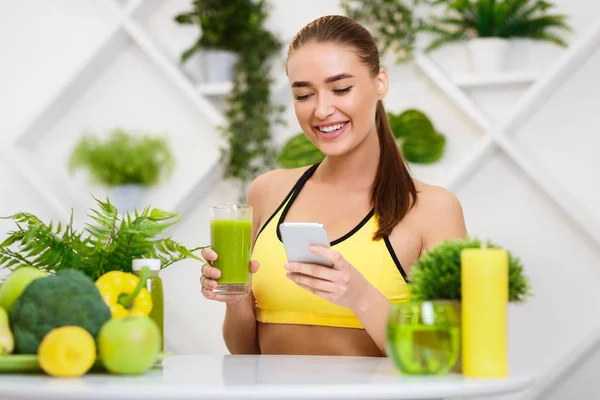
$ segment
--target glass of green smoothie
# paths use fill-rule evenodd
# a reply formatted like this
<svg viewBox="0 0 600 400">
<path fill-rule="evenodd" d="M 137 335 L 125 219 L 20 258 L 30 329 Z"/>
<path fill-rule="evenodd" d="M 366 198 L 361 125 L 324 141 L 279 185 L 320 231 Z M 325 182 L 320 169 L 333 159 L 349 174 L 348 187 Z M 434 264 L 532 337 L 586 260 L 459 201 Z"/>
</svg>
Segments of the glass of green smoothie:
<svg viewBox="0 0 600 400">
<path fill-rule="evenodd" d="M 218 255 L 217 260 L 214 261 L 213 266 L 221 271 L 221 276 L 217 279 L 218 287 L 212 291 L 216 294 L 223 294 L 236 295 L 249 293 L 250 287 L 250 267 L 252 220 L 253 211 L 251 205 L 237 204 L 225 204 L 210 207 L 211 247 Z"/>
</svg>

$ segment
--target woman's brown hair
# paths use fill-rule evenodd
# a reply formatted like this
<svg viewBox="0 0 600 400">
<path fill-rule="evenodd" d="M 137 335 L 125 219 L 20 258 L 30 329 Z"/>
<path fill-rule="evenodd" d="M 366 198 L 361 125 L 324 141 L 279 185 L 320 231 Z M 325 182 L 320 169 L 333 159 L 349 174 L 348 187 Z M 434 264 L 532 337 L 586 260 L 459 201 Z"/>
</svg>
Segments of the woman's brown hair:
<svg viewBox="0 0 600 400">
<path fill-rule="evenodd" d="M 416 188 L 404 159 L 398 148 L 383 104 L 381 100 L 377 103 L 375 120 L 380 144 L 380 157 L 376 177 L 371 190 L 371 200 L 379 225 L 373 239 L 377 240 L 389 235 L 397 224 L 402 220 L 415 202 L 417 197 Z M 379 52 L 375 41 L 369 31 L 350 18 L 338 15 L 321 17 L 309 23 L 299 31 L 289 45 L 288 56 L 306 44 L 311 43 L 332 43 L 355 48 L 358 57 L 369 69 L 374 77 L 380 72 L 380 65 Z"/>
</svg>

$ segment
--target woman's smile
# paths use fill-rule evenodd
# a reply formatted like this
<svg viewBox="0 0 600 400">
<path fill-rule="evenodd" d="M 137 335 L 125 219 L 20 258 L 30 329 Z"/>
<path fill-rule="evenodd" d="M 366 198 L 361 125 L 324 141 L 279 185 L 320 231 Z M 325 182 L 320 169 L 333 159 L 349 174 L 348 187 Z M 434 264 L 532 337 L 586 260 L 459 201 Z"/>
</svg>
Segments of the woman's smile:
<svg viewBox="0 0 600 400">
<path fill-rule="evenodd" d="M 334 122 L 323 123 L 317 124 L 314 129 L 318 136 L 320 138 L 328 140 L 334 139 L 342 135 L 347 129 L 349 125 L 349 121 L 332 121 Z"/>
</svg>

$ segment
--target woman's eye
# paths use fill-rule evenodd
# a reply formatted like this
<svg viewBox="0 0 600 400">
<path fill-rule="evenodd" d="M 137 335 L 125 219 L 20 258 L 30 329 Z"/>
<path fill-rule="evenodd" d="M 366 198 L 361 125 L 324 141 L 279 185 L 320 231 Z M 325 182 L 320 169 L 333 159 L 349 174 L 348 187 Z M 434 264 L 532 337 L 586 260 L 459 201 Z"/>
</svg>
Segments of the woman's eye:
<svg viewBox="0 0 600 400">
<path fill-rule="evenodd" d="M 306 100 L 308 99 L 310 95 L 297 95 L 295 96 L 296 100 L 301 100 L 299 101 Z"/>
<path fill-rule="evenodd" d="M 351 86 L 341 89 L 337 89 L 333 91 L 337 94 L 344 94 L 350 91 L 352 87 L 353 86 Z"/>
</svg>

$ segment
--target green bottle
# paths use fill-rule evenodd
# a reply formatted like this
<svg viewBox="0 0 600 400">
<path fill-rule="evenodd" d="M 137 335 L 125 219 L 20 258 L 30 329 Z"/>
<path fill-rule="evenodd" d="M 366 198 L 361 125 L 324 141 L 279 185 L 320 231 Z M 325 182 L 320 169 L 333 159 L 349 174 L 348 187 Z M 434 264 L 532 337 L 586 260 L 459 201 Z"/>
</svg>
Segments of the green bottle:
<svg viewBox="0 0 600 400">
<path fill-rule="evenodd" d="M 162 281 L 159 275 L 161 267 L 161 263 L 159 259 L 134 259 L 132 263 L 133 272 L 138 276 L 140 275 L 140 270 L 145 266 L 150 269 L 146 284 L 146 289 L 150 292 L 152 300 L 152 309 L 149 316 L 158 326 L 161 334 L 161 351 L 164 351 L 164 309 L 163 288 Z"/>
</svg>

